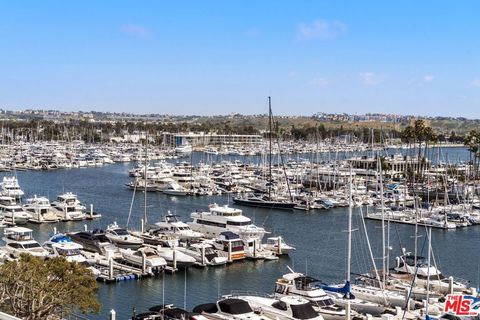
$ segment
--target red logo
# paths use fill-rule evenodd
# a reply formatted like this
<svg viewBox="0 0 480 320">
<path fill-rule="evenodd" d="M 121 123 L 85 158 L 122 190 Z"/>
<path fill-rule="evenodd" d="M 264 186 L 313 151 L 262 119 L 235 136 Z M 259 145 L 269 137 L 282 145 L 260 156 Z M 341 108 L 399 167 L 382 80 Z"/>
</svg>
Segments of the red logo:
<svg viewBox="0 0 480 320">
<path fill-rule="evenodd" d="M 445 313 L 449 313 L 453 314 L 457 316 L 475 316 L 479 314 L 479 307 L 480 299 L 472 296 L 457 294 L 448 294 L 445 303 Z"/>
</svg>

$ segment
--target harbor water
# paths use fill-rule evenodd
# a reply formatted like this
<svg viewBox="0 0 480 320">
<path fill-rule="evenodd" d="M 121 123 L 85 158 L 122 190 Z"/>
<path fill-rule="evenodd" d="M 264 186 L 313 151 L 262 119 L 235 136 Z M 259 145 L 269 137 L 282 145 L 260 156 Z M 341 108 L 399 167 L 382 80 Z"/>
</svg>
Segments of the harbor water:
<svg viewBox="0 0 480 320">
<path fill-rule="evenodd" d="M 158 276 L 109 284 L 100 284 L 98 295 L 102 308 L 98 315 L 87 315 L 91 319 L 106 319 L 110 309 L 116 309 L 118 319 L 128 319 L 134 307 L 139 313 L 156 304 L 171 303 L 189 309 L 198 304 L 215 301 L 217 296 L 237 290 L 272 293 L 275 280 L 288 271 L 287 266 L 322 280 L 327 283 L 336 283 L 344 281 L 346 268 L 347 208 L 338 208 L 330 210 L 296 211 L 284 211 L 238 207 L 257 224 L 269 230 L 272 236 L 281 235 L 287 243 L 296 247 L 296 251 L 289 256 L 276 261 L 246 261 L 220 267 L 196 268 Z M 85 224 L 90 228 L 103 228 L 115 221 L 124 227 L 127 223 L 133 192 L 124 186 L 129 180 L 126 172 L 132 167 L 132 163 L 107 165 L 103 167 L 45 171 L 25 171 L 7 174 L 16 174 L 26 197 L 45 195 L 52 201 L 61 193 L 70 191 L 76 194 L 85 205 L 94 204 L 94 211 L 102 213 L 102 217 L 99 221 L 77 222 L 37 225 L 29 224 L 28 227 L 34 229 L 34 235 L 41 244 L 48 239 L 55 226 L 59 232 L 82 230 Z M 435 261 L 439 269 L 446 275 L 453 275 L 470 281 L 472 286 L 478 287 L 480 262 L 479 248 L 480 242 L 480 225 L 452 230 L 432 229 L 432 244 Z M 231 195 L 195 197 L 174 197 L 156 193 L 147 193 L 147 205 L 145 209 L 143 192 L 137 192 L 135 196 L 128 228 L 138 229 L 146 209 L 149 223 L 157 221 L 169 211 L 178 215 L 186 222 L 190 220 L 190 213 L 196 210 L 207 210 L 210 203 L 232 204 Z M 372 266 L 360 215 L 362 209 L 354 208 L 353 226 L 357 231 L 353 232 L 352 271 L 358 273 L 369 272 Z M 414 226 L 392 224 L 389 230 L 390 267 L 402 247 L 413 252 Z M 377 221 L 365 221 L 377 266 L 381 268 L 381 249 L 382 236 L 381 223 Z M 419 254 L 427 255 L 424 229 L 418 228 L 423 237 L 418 238 Z M 463 150 L 452 151 L 451 159 L 468 160 L 468 153 Z M 192 162 L 206 160 L 196 154 Z"/>
</svg>

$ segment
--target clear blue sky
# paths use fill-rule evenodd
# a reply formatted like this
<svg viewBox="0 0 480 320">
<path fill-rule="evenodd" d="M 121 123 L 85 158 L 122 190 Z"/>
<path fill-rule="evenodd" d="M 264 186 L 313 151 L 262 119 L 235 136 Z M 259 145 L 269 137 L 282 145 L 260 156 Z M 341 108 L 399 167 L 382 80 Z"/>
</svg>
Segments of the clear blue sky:
<svg viewBox="0 0 480 320">
<path fill-rule="evenodd" d="M 266 96 L 271 95 L 275 114 L 295 114 L 310 115 L 317 112 L 356 113 L 378 112 L 423 115 L 447 115 L 480 118 L 480 1 L 285 1 L 239 0 L 207 1 L 86 1 L 34 1 L 0 0 L 0 109 L 47 108 L 65 110 L 89 110 L 146 113 L 195 114 L 227 114 L 233 112 L 256 114 L 266 112 Z"/>
</svg>

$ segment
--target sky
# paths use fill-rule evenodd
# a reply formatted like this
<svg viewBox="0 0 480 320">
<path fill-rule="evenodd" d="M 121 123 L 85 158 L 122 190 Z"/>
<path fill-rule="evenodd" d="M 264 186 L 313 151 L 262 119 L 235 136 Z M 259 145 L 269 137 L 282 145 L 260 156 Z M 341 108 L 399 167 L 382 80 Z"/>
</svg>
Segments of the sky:
<svg viewBox="0 0 480 320">
<path fill-rule="evenodd" d="M 278 115 L 311 115 L 318 112 L 359 114 L 382 113 L 480 118 L 480 1 L 432 1 L 254 0 L 213 0 L 103 1 L 0 0 L 0 108 L 11 110 L 44 109 L 199 115 L 228 114 L 261 114 L 267 112 L 267 97 L 271 95 L 273 112 Z"/>
</svg>

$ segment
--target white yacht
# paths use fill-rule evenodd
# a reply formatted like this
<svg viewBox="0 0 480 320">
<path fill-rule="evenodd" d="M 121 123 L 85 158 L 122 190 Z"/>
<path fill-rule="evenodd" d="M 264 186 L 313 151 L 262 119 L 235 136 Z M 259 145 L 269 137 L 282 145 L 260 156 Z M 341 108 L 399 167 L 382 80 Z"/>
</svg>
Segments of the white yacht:
<svg viewBox="0 0 480 320">
<path fill-rule="evenodd" d="M 162 221 L 154 223 L 155 229 L 162 233 L 168 234 L 172 234 L 179 237 L 182 240 L 189 240 L 196 239 L 200 238 L 204 236 L 202 233 L 198 232 L 192 230 L 189 225 L 179 220 L 179 216 L 171 214 L 168 211 L 168 214 L 164 216 Z"/>
<path fill-rule="evenodd" d="M 23 227 L 12 227 L 4 229 L 4 237 L 3 239 L 6 243 L 6 249 L 13 257 L 17 258 L 23 253 L 31 254 L 31 255 L 39 257 L 46 257 L 50 254 L 46 249 L 42 248 L 38 242 L 33 238 L 31 229 Z"/>
<path fill-rule="evenodd" d="M 58 196 L 56 200 L 51 203 L 52 208 L 53 208 L 56 215 L 63 221 L 80 220 L 84 220 L 86 217 L 85 211 L 86 207 L 81 204 L 76 195 L 70 192 L 66 193 Z"/>
<path fill-rule="evenodd" d="M 164 268 L 167 264 L 167 261 L 157 253 L 155 249 L 148 247 L 143 247 L 137 250 L 127 249 L 120 249 L 121 254 L 124 259 L 138 267 L 142 267 L 144 260 L 146 267 L 152 270 L 156 270 Z"/>
<path fill-rule="evenodd" d="M 228 262 L 228 258 L 225 256 L 220 256 L 213 248 L 213 246 L 207 243 L 196 243 L 186 247 L 178 247 L 177 249 L 190 256 L 196 259 L 197 264 L 201 266 L 215 266 L 224 265 Z"/>
<path fill-rule="evenodd" d="M 246 295 L 246 296 L 240 295 L 236 298 L 247 301 L 254 310 L 261 310 L 261 313 L 271 319 L 305 319 L 324 320 L 323 316 L 316 311 L 310 301 L 304 298 L 297 296 L 285 296 L 278 299 L 266 297 Z"/>
<path fill-rule="evenodd" d="M 183 196 L 187 195 L 187 190 L 177 182 L 175 181 L 170 181 L 162 191 L 165 194 L 175 196 Z"/>
<path fill-rule="evenodd" d="M 155 249 L 158 255 L 166 260 L 168 265 L 174 267 L 178 268 L 185 269 L 193 265 L 196 261 L 196 259 L 186 254 L 174 247 L 163 247 L 159 246 Z"/>
<path fill-rule="evenodd" d="M 15 176 L 9 177 L 5 176 L 0 184 L 0 193 L 3 195 L 12 197 L 17 200 L 21 198 L 24 194 L 20 187 L 17 179 Z"/>
<path fill-rule="evenodd" d="M 325 320 L 342 320 L 346 318 L 346 312 L 344 308 L 336 305 L 330 296 L 322 289 L 317 286 L 320 281 L 311 277 L 304 275 L 300 273 L 292 272 L 282 276 L 282 278 L 278 279 L 275 284 L 275 296 L 279 297 L 290 296 L 297 296 L 305 298 L 311 303 L 315 310 L 321 314 Z M 355 316 L 356 312 L 351 312 L 351 317 Z"/>
<path fill-rule="evenodd" d="M 295 248 L 287 244 L 281 236 L 277 236 L 279 237 L 271 237 L 267 238 L 267 243 L 262 245 L 263 248 L 274 252 L 278 255 L 287 255 L 291 253 L 291 252 L 295 250 Z"/>
<path fill-rule="evenodd" d="M 36 223 L 50 223 L 59 221 L 59 217 L 53 211 L 49 200 L 45 197 L 37 197 L 36 194 L 33 198 L 29 198 L 26 203 L 23 207 L 30 215 L 29 221 Z"/>
<path fill-rule="evenodd" d="M 115 221 L 114 223 L 108 226 L 105 232 L 105 236 L 113 243 L 120 248 L 124 248 L 137 249 L 143 245 L 144 241 L 141 239 L 130 234 L 126 229 L 119 227 Z"/>
<path fill-rule="evenodd" d="M 60 233 L 52 236 L 49 240 L 44 243 L 43 247 L 49 251 L 52 257 L 64 257 L 67 261 L 72 262 L 83 263 L 87 260 L 84 255 L 82 255 L 81 251 L 84 247 L 80 244 L 76 243 L 68 236 L 64 234 Z"/>
<path fill-rule="evenodd" d="M 3 215 L 4 219 L 7 224 L 14 225 L 26 224 L 31 217 L 22 207 L 21 205 L 17 204 L 15 198 L 8 196 L 0 196 L 0 214 Z"/>
<path fill-rule="evenodd" d="M 248 239 L 257 238 L 259 244 L 267 232 L 264 228 L 253 225 L 251 219 L 243 215 L 242 210 L 230 207 L 228 205 L 220 206 L 216 204 L 211 204 L 208 212 L 194 212 L 190 214 L 193 221 L 188 223 L 193 230 L 202 233 L 207 237 L 211 238 L 218 237 L 222 232 L 229 231 L 239 235 L 242 239 Z"/>
</svg>

